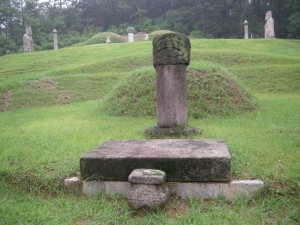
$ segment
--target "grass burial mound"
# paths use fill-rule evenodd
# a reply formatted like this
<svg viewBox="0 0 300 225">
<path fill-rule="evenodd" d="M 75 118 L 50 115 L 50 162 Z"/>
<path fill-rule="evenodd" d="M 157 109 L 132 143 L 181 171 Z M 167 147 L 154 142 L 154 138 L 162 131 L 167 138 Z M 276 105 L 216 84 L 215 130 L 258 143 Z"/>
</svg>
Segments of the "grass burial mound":
<svg viewBox="0 0 300 225">
<path fill-rule="evenodd" d="M 188 116 L 196 119 L 206 117 L 211 115 L 216 116 L 230 116 L 239 114 L 245 112 L 249 112 L 255 109 L 256 104 L 252 97 L 221 69 L 190 69 L 187 70 L 188 88 Z M 112 116 L 130 116 L 134 117 L 143 116 L 148 116 L 155 117 L 156 113 L 156 103 L 157 99 L 156 92 L 156 79 L 155 70 L 151 68 L 144 68 L 133 73 L 133 75 L 127 78 L 106 101 L 105 108 Z"/>
<path fill-rule="evenodd" d="M 102 44 L 106 43 L 106 40 L 109 35 L 110 38 L 112 43 L 122 43 L 126 42 L 126 39 L 123 37 L 115 33 L 111 32 L 105 32 L 97 34 L 90 38 L 86 41 L 86 45 L 101 44 Z"/>
</svg>

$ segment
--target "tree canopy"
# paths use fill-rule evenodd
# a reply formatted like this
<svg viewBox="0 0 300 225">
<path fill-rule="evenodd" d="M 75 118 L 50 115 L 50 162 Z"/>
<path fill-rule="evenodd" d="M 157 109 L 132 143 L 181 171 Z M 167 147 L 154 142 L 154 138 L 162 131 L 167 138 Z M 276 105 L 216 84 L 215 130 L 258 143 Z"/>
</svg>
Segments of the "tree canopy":
<svg viewBox="0 0 300 225">
<path fill-rule="evenodd" d="M 294 0 L 184 0 L 67 0 L 50 0 L 46 2 L 40 2 L 36 0 L 2 0 L 0 7 L 0 55 L 21 51 L 22 39 L 26 26 L 32 27 L 35 49 L 39 50 L 52 48 L 52 32 L 54 28 L 58 30 L 60 39 L 60 47 L 68 46 L 81 41 L 100 31 L 110 31 L 125 35 L 127 26 L 134 26 L 136 30 L 150 33 L 155 30 L 171 30 L 203 38 L 241 38 L 243 34 L 243 21 L 248 20 L 250 33 L 254 33 L 263 38 L 264 16 L 265 12 L 271 10 L 275 21 L 275 32 L 277 38 L 300 38 L 300 0 Z"/>
</svg>

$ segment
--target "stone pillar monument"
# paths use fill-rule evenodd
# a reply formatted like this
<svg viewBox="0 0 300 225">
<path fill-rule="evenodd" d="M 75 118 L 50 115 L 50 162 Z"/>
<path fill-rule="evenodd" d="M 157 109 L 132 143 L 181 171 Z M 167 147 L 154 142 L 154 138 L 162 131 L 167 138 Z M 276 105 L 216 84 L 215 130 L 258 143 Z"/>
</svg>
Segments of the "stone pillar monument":
<svg viewBox="0 0 300 225">
<path fill-rule="evenodd" d="M 274 25 L 274 19 L 272 17 L 272 13 L 273 12 L 270 11 L 266 12 L 265 17 L 265 22 L 266 22 L 264 27 L 265 31 L 265 38 L 275 38 Z"/>
<path fill-rule="evenodd" d="M 244 39 L 248 39 L 249 36 L 248 31 L 248 22 L 246 19 L 243 24 L 244 24 Z"/>
<path fill-rule="evenodd" d="M 128 42 L 134 42 L 134 31 L 135 31 L 133 27 L 129 27 L 127 28 L 128 36 Z"/>
<path fill-rule="evenodd" d="M 189 39 L 186 35 L 175 33 L 169 33 L 156 37 L 153 41 L 153 64 L 156 70 L 157 84 L 157 127 L 148 128 L 144 131 L 146 135 L 165 135 L 199 133 L 200 131 L 195 128 L 187 128 L 188 123 L 187 106 L 187 89 L 186 68 L 190 62 L 190 53 L 191 47 Z"/>
<path fill-rule="evenodd" d="M 53 42 L 54 50 L 57 50 L 58 48 L 57 32 L 57 31 L 55 28 L 53 31 Z"/>
<path fill-rule="evenodd" d="M 25 33 L 23 37 L 23 46 L 24 52 L 34 52 L 34 49 L 32 35 L 32 29 L 29 27 L 27 27 L 25 31 Z"/>
</svg>

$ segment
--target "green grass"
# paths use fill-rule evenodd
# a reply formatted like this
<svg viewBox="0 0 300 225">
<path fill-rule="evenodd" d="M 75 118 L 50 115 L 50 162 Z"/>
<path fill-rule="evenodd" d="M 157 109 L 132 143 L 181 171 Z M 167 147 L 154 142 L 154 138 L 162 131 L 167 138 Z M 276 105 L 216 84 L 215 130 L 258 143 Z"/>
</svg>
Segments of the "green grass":
<svg viewBox="0 0 300 225">
<path fill-rule="evenodd" d="M 206 201 L 172 199 L 170 204 L 165 210 L 154 213 L 145 213 L 141 215 L 132 215 L 124 199 L 120 197 L 101 196 L 91 199 L 75 194 L 67 194 L 62 186 L 63 178 L 79 174 L 79 157 L 107 140 L 144 139 L 143 129 L 155 125 L 155 118 L 149 117 L 112 116 L 106 112 L 104 106 L 117 88 L 138 71 L 144 71 L 151 68 L 151 42 L 145 42 L 89 46 L 61 49 L 57 51 L 48 51 L 0 57 L 0 108 L 3 107 L 3 98 L 10 89 L 12 94 L 9 104 L 10 111 L 0 113 L 0 224 L 296 224 L 300 223 L 299 213 L 300 135 L 300 95 L 299 90 L 300 52 L 299 41 L 279 40 L 196 40 L 192 41 L 191 68 L 209 70 L 221 70 L 250 93 L 256 100 L 258 108 L 252 112 L 223 117 L 211 115 L 202 119 L 190 118 L 189 125 L 201 128 L 203 134 L 195 138 L 225 138 L 232 156 L 232 174 L 234 179 L 263 179 L 266 183 L 266 187 L 262 192 L 248 198 L 241 198 L 229 203 L 222 199 Z M 64 102 L 59 96 L 63 94 L 72 96 Z"/>
</svg>

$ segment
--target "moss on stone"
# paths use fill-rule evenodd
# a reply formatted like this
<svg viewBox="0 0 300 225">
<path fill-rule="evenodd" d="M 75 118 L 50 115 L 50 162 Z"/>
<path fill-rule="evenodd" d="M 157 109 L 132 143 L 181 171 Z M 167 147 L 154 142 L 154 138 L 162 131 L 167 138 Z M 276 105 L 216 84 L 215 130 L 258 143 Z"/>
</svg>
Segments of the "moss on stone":
<svg viewBox="0 0 300 225">
<path fill-rule="evenodd" d="M 153 62 L 154 66 L 163 65 L 169 65 L 182 64 L 189 65 L 190 61 L 190 55 L 191 45 L 189 40 L 187 36 L 183 34 L 175 33 L 168 33 L 156 37 L 153 41 Z"/>
</svg>

